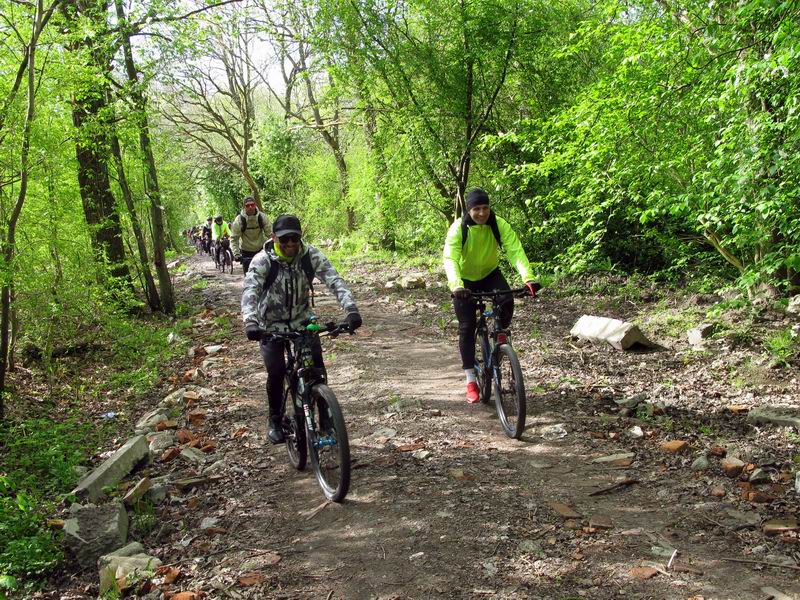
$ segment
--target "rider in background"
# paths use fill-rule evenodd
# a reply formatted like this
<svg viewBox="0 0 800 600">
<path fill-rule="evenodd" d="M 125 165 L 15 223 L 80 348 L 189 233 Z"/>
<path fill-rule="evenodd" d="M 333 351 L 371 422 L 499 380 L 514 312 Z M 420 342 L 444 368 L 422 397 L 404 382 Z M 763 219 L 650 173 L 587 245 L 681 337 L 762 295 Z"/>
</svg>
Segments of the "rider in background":
<svg viewBox="0 0 800 600">
<path fill-rule="evenodd" d="M 221 241 L 224 237 L 230 237 L 230 230 L 227 223 L 224 220 L 222 215 L 217 215 L 214 220 L 212 227 L 212 241 L 217 243 Z"/>
<path fill-rule="evenodd" d="M 203 243 L 203 248 L 206 253 L 210 254 L 212 238 L 212 223 L 213 219 L 209 216 L 206 222 L 202 227 L 202 231 L 201 236 Z"/>
<path fill-rule="evenodd" d="M 444 265 L 449 287 L 453 294 L 454 309 L 459 325 L 459 349 L 467 384 L 466 399 L 468 403 L 476 403 L 480 400 L 474 367 L 475 351 L 476 304 L 470 293 L 509 290 L 510 288 L 499 267 L 500 249 L 504 251 L 509 261 L 515 268 L 533 297 L 535 295 L 536 285 L 528 259 L 516 234 L 506 220 L 495 215 L 490 208 L 488 195 L 482 188 L 475 188 L 468 193 L 466 199 L 467 212 L 462 219 L 456 220 L 448 230 L 444 247 Z M 513 317 L 514 303 L 511 295 L 499 296 L 498 309 L 503 328 L 508 328 Z"/>
<path fill-rule="evenodd" d="M 234 220 L 231 228 L 232 248 L 234 259 L 241 262 L 244 274 L 246 275 L 253 257 L 259 252 L 270 237 L 271 225 L 266 215 L 258 209 L 255 199 L 251 196 L 247 196 L 243 202 L 244 207 Z"/>
<path fill-rule="evenodd" d="M 274 444 L 285 442 L 282 427 L 282 388 L 286 370 L 285 341 L 263 339 L 263 332 L 288 332 L 300 330 L 303 322 L 313 315 L 309 300 L 312 290 L 311 280 L 315 277 L 324 283 L 336 297 L 345 313 L 349 329 L 353 331 L 362 325 L 362 320 L 351 292 L 327 258 L 318 248 L 303 243 L 300 222 L 295 215 L 280 215 L 273 224 L 271 239 L 253 259 L 244 281 L 241 308 L 247 339 L 261 342 L 260 348 L 267 372 L 266 390 L 269 409 L 268 438 Z M 315 366 L 324 372 L 321 343 L 317 337 L 312 349 Z"/>
</svg>

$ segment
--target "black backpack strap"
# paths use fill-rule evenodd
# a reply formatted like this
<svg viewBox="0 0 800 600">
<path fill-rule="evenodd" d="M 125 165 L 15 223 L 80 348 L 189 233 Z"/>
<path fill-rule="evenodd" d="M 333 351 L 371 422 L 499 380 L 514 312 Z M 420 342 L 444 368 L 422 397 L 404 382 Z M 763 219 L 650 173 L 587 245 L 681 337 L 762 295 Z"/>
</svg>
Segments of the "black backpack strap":
<svg viewBox="0 0 800 600">
<path fill-rule="evenodd" d="M 262 291 L 265 292 L 269 289 L 276 279 L 278 275 L 280 267 L 276 261 L 271 260 L 269 269 Z"/>
<path fill-rule="evenodd" d="M 311 261 L 311 256 L 309 252 L 306 252 L 301 258 L 301 267 L 305 274 L 306 275 L 311 293 L 311 303 L 312 309 L 315 305 L 315 298 L 313 282 L 315 275 L 315 271 Z"/>
<path fill-rule="evenodd" d="M 498 246 L 502 248 L 502 242 L 498 224 L 497 219 L 493 211 L 492 211 L 488 220 L 487 223 L 490 227 L 492 231 Z"/>
</svg>

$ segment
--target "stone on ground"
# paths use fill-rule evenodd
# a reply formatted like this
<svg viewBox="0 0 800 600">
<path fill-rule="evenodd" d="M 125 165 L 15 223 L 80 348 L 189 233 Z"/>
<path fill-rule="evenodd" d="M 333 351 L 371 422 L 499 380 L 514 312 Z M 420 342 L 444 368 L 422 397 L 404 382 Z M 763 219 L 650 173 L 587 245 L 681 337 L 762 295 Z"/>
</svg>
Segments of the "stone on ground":
<svg viewBox="0 0 800 600">
<path fill-rule="evenodd" d="M 76 559 L 83 569 L 95 566 L 99 557 L 120 548 L 126 542 L 128 530 L 128 515 L 122 503 L 113 502 L 99 506 L 89 505 L 76 509 L 74 517 L 65 521 L 64 528 L 64 542 L 67 549 Z"/>
<path fill-rule="evenodd" d="M 689 448 L 688 442 L 684 440 L 670 440 L 672 441 L 665 442 L 661 444 L 661 449 L 668 453 L 677 454 L 681 453 L 685 451 Z"/>
<path fill-rule="evenodd" d="M 705 323 L 698 326 L 687 331 L 687 338 L 690 345 L 695 346 L 702 346 L 707 339 L 714 333 L 715 327 L 713 324 L 709 324 Z"/>
<path fill-rule="evenodd" d="M 149 448 L 145 436 L 137 436 L 130 439 L 110 457 L 99 466 L 79 481 L 77 486 L 73 492 L 78 498 L 96 501 L 104 496 L 103 487 L 108 486 L 115 486 L 126 476 L 144 459 L 149 457 Z"/>
<path fill-rule="evenodd" d="M 619 350 L 627 350 L 638 344 L 645 347 L 654 347 L 655 345 L 644 336 L 637 326 L 631 323 L 605 317 L 582 315 L 570 331 L 571 336 L 594 342 L 604 342 Z"/>
<path fill-rule="evenodd" d="M 735 457 L 729 457 L 720 461 L 720 465 L 727 476 L 733 478 L 738 477 L 744 468 L 746 463 Z"/>
<path fill-rule="evenodd" d="M 786 309 L 788 313 L 793 314 L 800 314 L 800 294 L 793 297 L 790 301 Z"/>
<path fill-rule="evenodd" d="M 165 450 L 176 444 L 177 440 L 175 432 L 167 430 L 147 436 L 150 441 L 149 449 L 152 454 L 157 455 L 161 454 Z"/>
<path fill-rule="evenodd" d="M 754 424 L 770 424 L 788 427 L 793 427 L 800 430 L 800 411 L 784 408 L 760 407 L 750 411 L 747 416 L 747 421 Z"/>
<path fill-rule="evenodd" d="M 168 415 L 164 413 L 162 409 L 157 408 L 142 416 L 135 426 L 135 432 L 141 435 L 155 430 L 157 424 L 168 419 Z"/>
<path fill-rule="evenodd" d="M 109 554 L 101 556 L 96 563 L 99 569 L 100 587 L 100 595 L 105 594 L 117 588 L 117 582 L 122 579 L 129 585 L 134 583 L 151 575 L 163 563 L 156 557 L 147 555 L 142 545 L 138 542 L 134 542 Z"/>
<path fill-rule="evenodd" d="M 127 492 L 123 499 L 123 503 L 127 506 L 134 506 L 138 501 L 142 499 L 147 492 L 152 488 L 152 481 L 148 476 L 139 480 L 136 485 Z"/>
<path fill-rule="evenodd" d="M 407 290 L 412 289 L 426 289 L 426 282 L 423 276 L 419 275 L 410 275 L 402 277 L 399 281 L 400 288 Z"/>
</svg>

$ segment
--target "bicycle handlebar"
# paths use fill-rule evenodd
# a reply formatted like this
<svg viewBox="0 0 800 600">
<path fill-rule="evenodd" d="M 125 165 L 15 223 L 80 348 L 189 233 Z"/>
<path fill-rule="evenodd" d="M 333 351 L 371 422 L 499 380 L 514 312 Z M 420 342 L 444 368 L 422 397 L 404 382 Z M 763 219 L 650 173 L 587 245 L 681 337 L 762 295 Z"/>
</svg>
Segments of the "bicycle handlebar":
<svg viewBox="0 0 800 600">
<path fill-rule="evenodd" d="M 519 297 L 523 297 L 530 296 L 530 289 L 526 286 L 507 290 L 499 290 L 487 292 L 475 292 L 469 291 L 469 297 L 476 298 L 493 298 L 498 296 L 514 294 Z M 539 292 L 542 288 L 541 284 L 537 283 L 534 283 L 534 291 Z M 454 297 L 453 293 L 450 297 Z"/>
<path fill-rule="evenodd" d="M 301 324 L 305 327 L 303 331 L 277 332 L 262 332 L 262 339 L 267 340 L 271 339 L 294 340 L 301 338 L 305 334 L 315 330 L 305 328 L 312 323 L 306 320 Z M 339 323 L 329 322 L 318 327 L 321 327 L 317 331 L 320 336 L 325 336 L 336 337 L 343 333 L 348 333 L 352 336 L 354 333 L 346 322 Z"/>
</svg>

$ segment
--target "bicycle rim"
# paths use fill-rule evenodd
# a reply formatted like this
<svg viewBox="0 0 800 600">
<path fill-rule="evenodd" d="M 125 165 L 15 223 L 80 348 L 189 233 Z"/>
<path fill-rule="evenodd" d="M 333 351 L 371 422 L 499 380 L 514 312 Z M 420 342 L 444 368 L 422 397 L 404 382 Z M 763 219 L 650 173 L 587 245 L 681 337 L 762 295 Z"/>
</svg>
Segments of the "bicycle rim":
<svg viewBox="0 0 800 600">
<path fill-rule="evenodd" d="M 526 411 L 526 402 L 523 377 L 516 353 L 510 345 L 502 344 L 496 348 L 494 374 L 495 378 L 494 395 L 498 417 L 505 432 L 511 438 L 519 439 L 525 429 Z"/>
<path fill-rule="evenodd" d="M 485 332 L 481 332 L 476 335 L 475 369 L 476 379 L 480 395 L 480 402 L 487 404 L 490 402 L 492 383 L 487 359 L 490 353 L 490 346 L 487 334 Z"/>
<path fill-rule="evenodd" d="M 318 482 L 326 498 L 334 502 L 341 502 L 348 492 L 350 481 L 350 457 L 348 437 L 343 416 L 335 396 L 326 384 L 316 384 L 311 391 L 311 404 L 316 432 L 308 432 L 308 447 L 312 466 Z"/>
<path fill-rule="evenodd" d="M 287 376 L 284 386 L 284 397 L 285 415 L 283 424 L 287 451 L 290 463 L 294 468 L 300 471 L 304 470 L 306 466 L 308 456 L 307 451 L 304 420 L 302 414 L 297 413 L 293 398 L 294 394 L 290 383 Z"/>
</svg>

